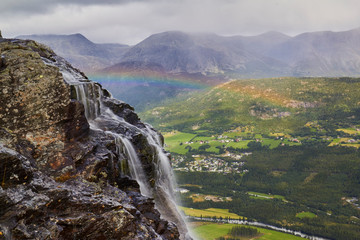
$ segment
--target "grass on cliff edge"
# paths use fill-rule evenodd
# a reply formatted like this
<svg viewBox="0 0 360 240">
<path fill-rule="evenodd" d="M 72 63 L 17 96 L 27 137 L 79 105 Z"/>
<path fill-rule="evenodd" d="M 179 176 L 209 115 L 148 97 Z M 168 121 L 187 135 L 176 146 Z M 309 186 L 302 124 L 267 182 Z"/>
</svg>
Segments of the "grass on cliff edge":
<svg viewBox="0 0 360 240">
<path fill-rule="evenodd" d="M 191 223 L 189 228 L 192 228 L 192 233 L 196 236 L 198 240 L 213 240 L 217 238 L 226 236 L 231 228 L 239 225 L 235 224 L 227 224 L 213 223 L 203 222 L 199 225 L 197 221 L 195 227 L 191 227 Z M 262 240 L 298 240 L 305 239 L 300 237 L 289 234 L 284 233 L 262 228 L 254 227 L 258 229 L 258 230 L 262 235 L 255 239 Z M 241 238 L 242 240 L 246 240 L 251 238 Z"/>
</svg>

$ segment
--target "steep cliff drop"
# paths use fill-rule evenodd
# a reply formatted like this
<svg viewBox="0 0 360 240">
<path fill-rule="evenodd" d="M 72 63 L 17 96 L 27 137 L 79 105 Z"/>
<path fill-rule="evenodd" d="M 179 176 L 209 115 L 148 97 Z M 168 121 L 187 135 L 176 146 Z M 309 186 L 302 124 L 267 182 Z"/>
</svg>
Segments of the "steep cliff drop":
<svg viewBox="0 0 360 240">
<path fill-rule="evenodd" d="M 142 122 L 128 104 L 112 98 L 110 94 L 98 84 L 87 79 L 85 75 L 72 67 L 46 47 L 31 41 L 0 39 L 0 80 L 1 86 L 0 105 L 0 175 L 1 179 L 0 196 L 0 239 L 167 239 L 191 239 L 188 235 L 186 225 L 176 208 L 174 199 L 173 178 L 168 156 L 162 149 L 163 139 L 152 127 Z"/>
</svg>

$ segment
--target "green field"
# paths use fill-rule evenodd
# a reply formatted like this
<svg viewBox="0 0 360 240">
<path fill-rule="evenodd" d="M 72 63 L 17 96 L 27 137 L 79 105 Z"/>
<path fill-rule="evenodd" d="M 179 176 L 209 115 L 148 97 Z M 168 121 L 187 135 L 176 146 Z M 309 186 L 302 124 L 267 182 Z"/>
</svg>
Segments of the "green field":
<svg viewBox="0 0 360 240">
<path fill-rule="evenodd" d="M 246 192 L 250 195 L 251 198 L 260 199 L 280 199 L 284 201 L 286 201 L 284 196 L 278 195 L 266 194 L 257 192 L 249 191 L 250 192 Z"/>
<path fill-rule="evenodd" d="M 242 140 L 244 141 L 236 142 L 231 142 L 226 144 L 227 147 L 242 148 L 246 149 L 247 147 L 248 149 L 247 145 L 250 141 L 251 143 L 251 140 Z"/>
<path fill-rule="evenodd" d="M 166 149 L 172 152 L 180 154 L 185 154 L 187 151 L 187 149 L 185 149 L 186 145 L 184 143 L 191 140 L 192 139 L 197 135 L 195 134 L 190 133 L 186 133 L 175 131 L 177 132 L 168 133 L 164 133 L 165 142 L 166 146 Z"/>
<path fill-rule="evenodd" d="M 237 226 L 236 224 L 228 224 L 208 223 L 203 225 L 199 226 L 192 229 L 193 234 L 200 240 L 213 240 L 220 237 L 225 236 L 227 235 L 229 231 L 232 227 Z M 255 227 L 264 235 L 259 236 L 261 237 L 256 237 L 256 239 L 261 240 L 296 240 L 305 239 L 300 237 L 292 235 L 267 229 L 259 228 Z M 243 238 L 241 239 L 245 239 L 247 238 Z"/>
<path fill-rule="evenodd" d="M 358 130 L 354 128 L 349 128 L 345 129 L 337 129 L 337 131 L 341 131 L 346 133 L 350 135 L 359 135 L 360 133 L 360 131 L 356 131 Z"/>
<path fill-rule="evenodd" d="M 316 217 L 316 214 L 315 214 L 311 212 L 299 212 L 301 213 L 297 213 L 296 216 L 297 217 L 302 219 L 303 218 L 312 218 Z"/>
<path fill-rule="evenodd" d="M 208 208 L 210 209 L 196 209 L 184 207 L 180 206 L 179 208 L 183 211 L 184 211 L 185 215 L 197 217 L 207 217 L 226 218 L 239 219 L 243 219 L 243 217 L 233 213 L 230 213 L 228 209 Z"/>
<path fill-rule="evenodd" d="M 248 149 L 249 142 L 254 142 L 256 138 L 261 144 L 263 147 L 267 146 L 271 149 L 278 147 L 282 144 L 286 145 L 291 146 L 301 145 L 301 143 L 293 142 L 287 139 L 282 139 L 284 140 L 265 138 L 258 134 L 251 136 L 252 140 L 245 140 L 235 141 L 236 138 L 239 137 L 238 133 L 234 133 L 224 132 L 222 136 L 227 136 L 226 140 L 216 138 L 218 135 L 211 137 L 200 136 L 195 133 L 186 133 L 177 131 L 177 132 L 171 134 L 167 133 L 164 134 L 166 146 L 166 150 L 167 150 L 173 153 L 182 154 L 186 154 L 190 149 L 197 150 L 205 145 L 209 145 L 211 147 L 206 148 L 205 152 L 219 154 L 219 147 L 223 147 L 227 148 L 229 147 L 241 149 Z M 191 140 L 191 143 L 188 142 Z"/>
</svg>

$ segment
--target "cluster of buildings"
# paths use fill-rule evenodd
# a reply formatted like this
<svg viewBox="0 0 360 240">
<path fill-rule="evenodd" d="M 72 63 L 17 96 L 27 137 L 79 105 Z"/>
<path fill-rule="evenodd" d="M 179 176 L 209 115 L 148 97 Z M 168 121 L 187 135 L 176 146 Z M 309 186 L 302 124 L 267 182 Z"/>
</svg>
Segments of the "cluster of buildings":
<svg viewBox="0 0 360 240">
<path fill-rule="evenodd" d="M 204 156 L 196 155 L 196 160 L 187 161 L 184 156 L 179 156 L 173 157 L 172 162 L 173 169 L 176 171 L 195 172 L 212 172 L 223 173 L 227 174 L 228 173 L 239 173 L 239 174 L 249 171 L 243 168 L 245 162 L 239 161 L 226 161 L 222 159 L 209 156 Z"/>
</svg>

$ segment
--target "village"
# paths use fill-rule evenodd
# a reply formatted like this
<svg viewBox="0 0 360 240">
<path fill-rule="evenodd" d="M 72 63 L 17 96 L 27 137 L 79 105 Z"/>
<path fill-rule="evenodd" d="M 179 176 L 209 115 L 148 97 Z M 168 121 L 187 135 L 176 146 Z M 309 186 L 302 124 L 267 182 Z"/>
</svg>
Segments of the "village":
<svg viewBox="0 0 360 240">
<path fill-rule="evenodd" d="M 175 171 L 192 172 L 211 172 L 227 174 L 230 173 L 239 173 L 239 174 L 248 172 L 248 170 L 243 168 L 245 162 L 241 161 L 230 161 L 226 160 L 216 157 L 201 155 L 192 155 L 193 160 L 189 160 L 184 156 L 177 155 L 172 158 L 172 166 Z"/>
</svg>

